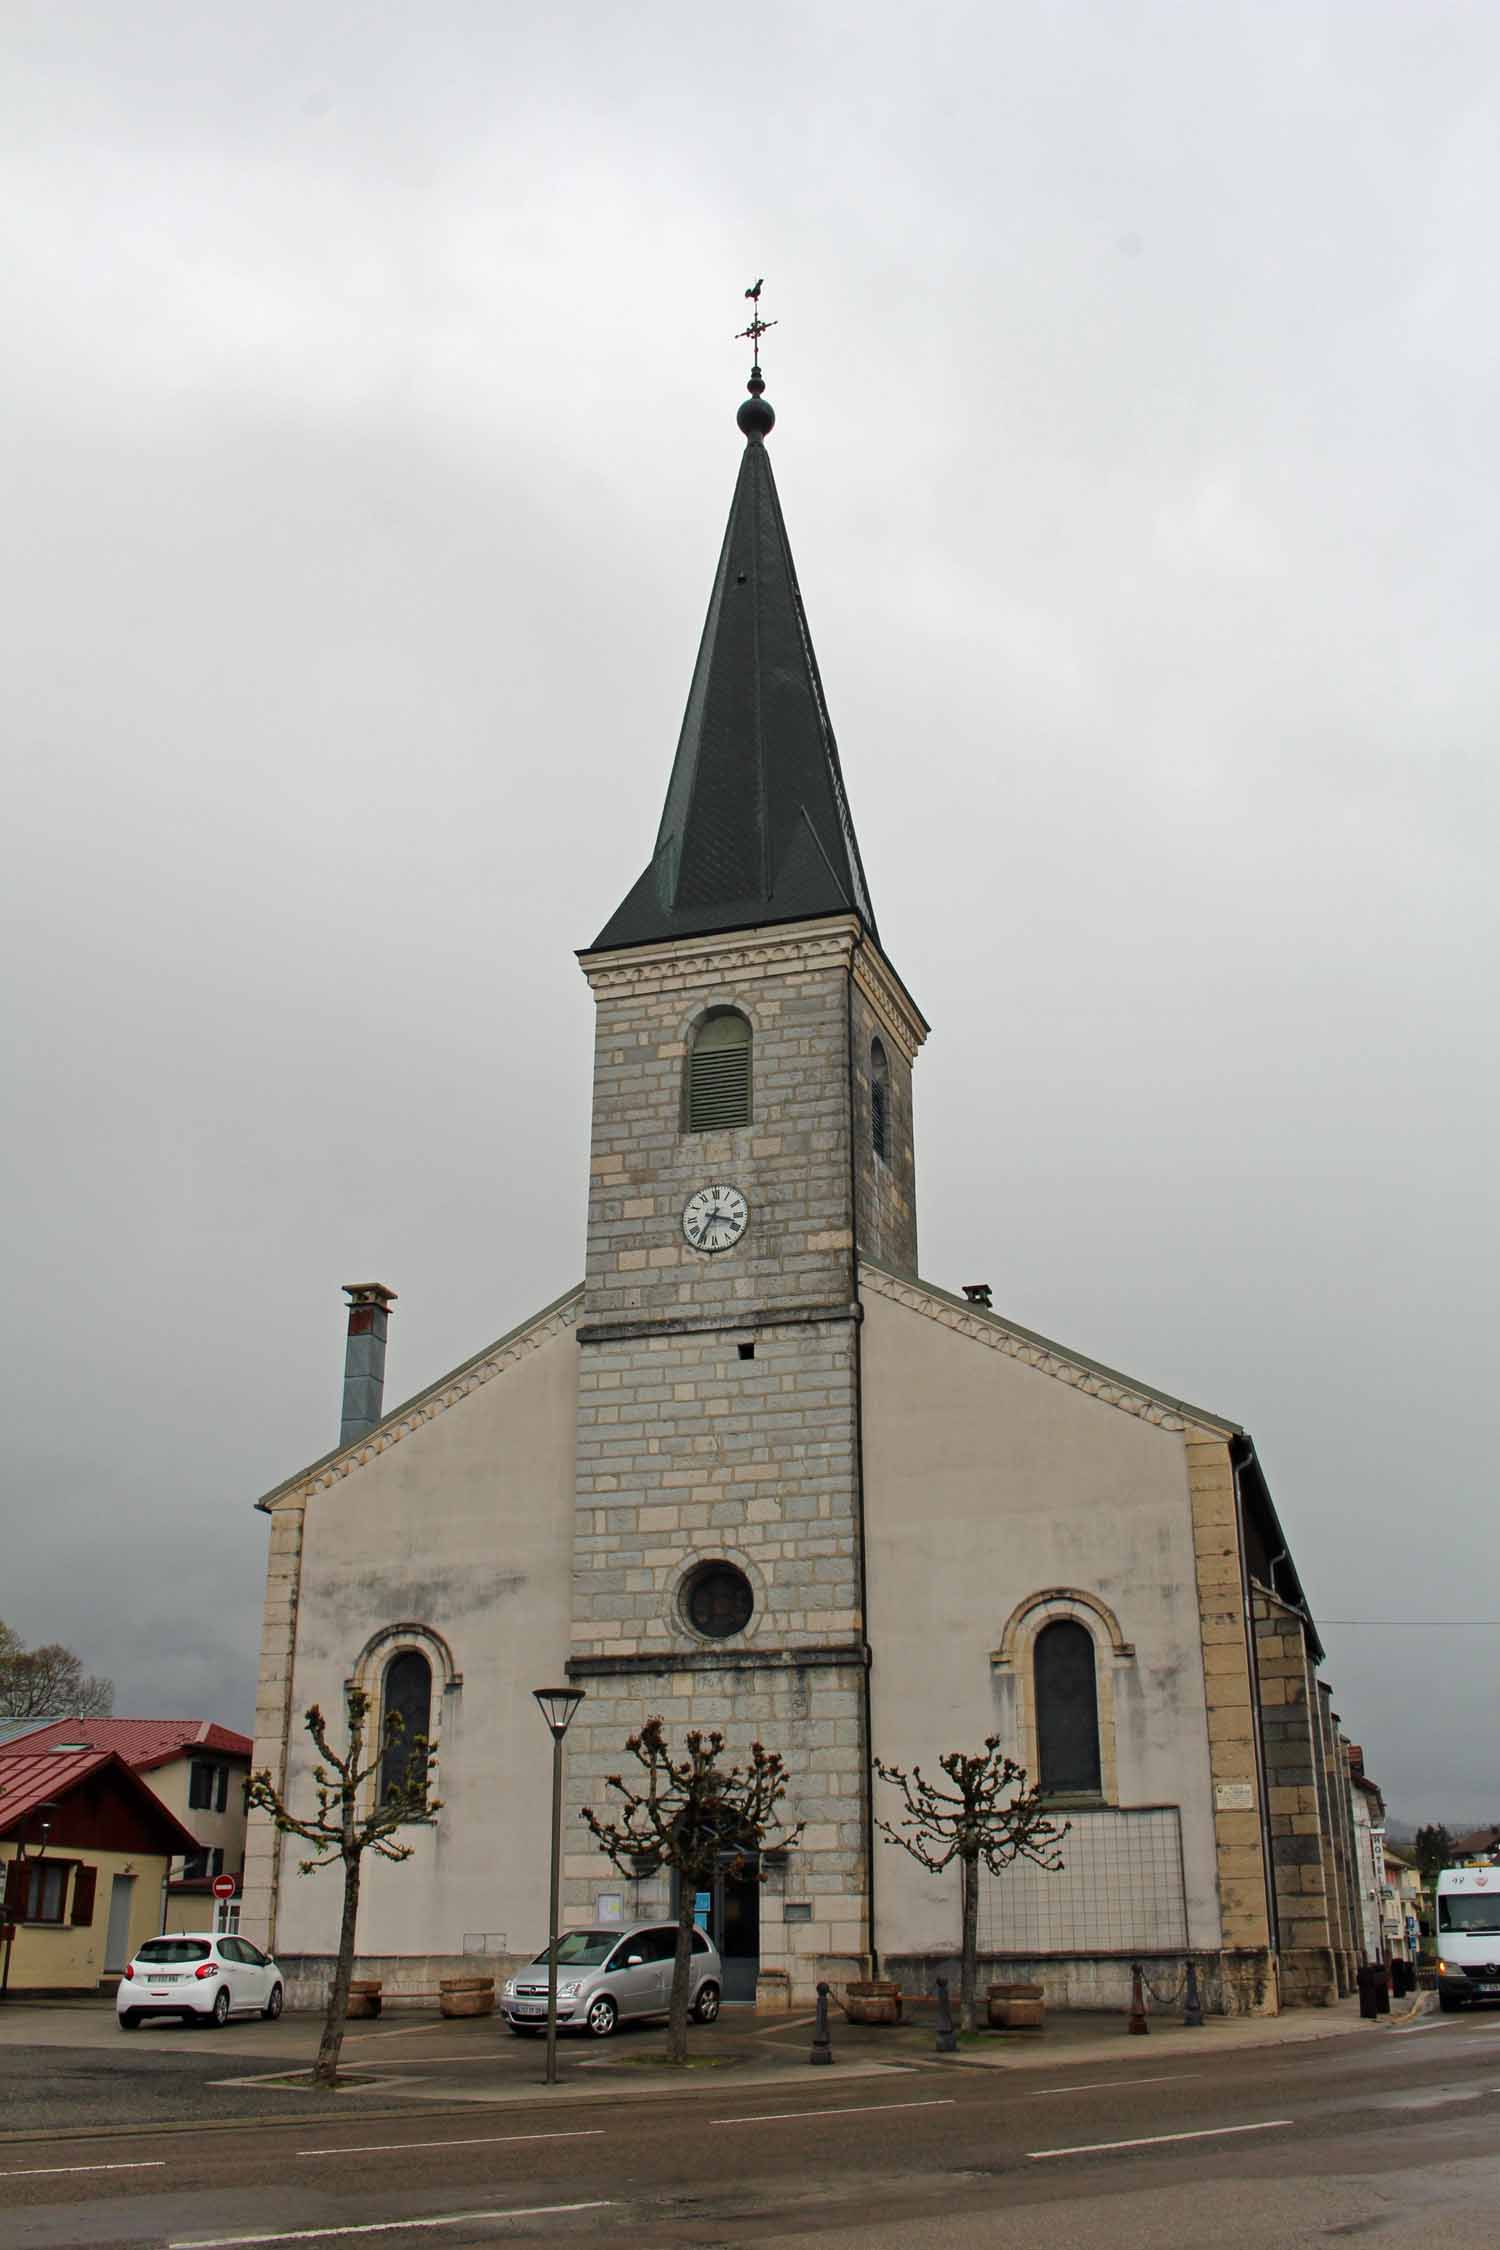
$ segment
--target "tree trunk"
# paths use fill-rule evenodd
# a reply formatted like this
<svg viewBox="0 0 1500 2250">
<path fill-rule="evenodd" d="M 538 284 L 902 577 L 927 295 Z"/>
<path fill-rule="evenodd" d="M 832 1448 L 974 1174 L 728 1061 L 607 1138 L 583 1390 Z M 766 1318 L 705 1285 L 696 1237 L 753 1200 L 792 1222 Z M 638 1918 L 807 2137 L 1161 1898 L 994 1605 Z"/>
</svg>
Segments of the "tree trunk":
<svg viewBox="0 0 1500 2250">
<path fill-rule="evenodd" d="M 331 2090 L 336 2086 L 338 2065 L 345 2030 L 349 1990 L 354 1962 L 360 1882 L 360 1854 L 356 1851 L 344 1852 L 344 1895 L 337 1958 L 317 2057 L 313 2073 L 314 2082 Z"/>
<path fill-rule="evenodd" d="M 978 1857 L 966 1855 L 961 1858 L 962 1880 L 961 1968 L 961 2023 L 965 2032 L 974 2033 L 977 2029 L 977 1941 Z"/>
<path fill-rule="evenodd" d="M 694 1881 L 685 1874 L 679 1874 L 679 1911 L 677 1937 L 670 1996 L 667 2058 L 670 2064 L 683 2065 L 687 2060 L 687 2036 L 695 1889 Z"/>
</svg>

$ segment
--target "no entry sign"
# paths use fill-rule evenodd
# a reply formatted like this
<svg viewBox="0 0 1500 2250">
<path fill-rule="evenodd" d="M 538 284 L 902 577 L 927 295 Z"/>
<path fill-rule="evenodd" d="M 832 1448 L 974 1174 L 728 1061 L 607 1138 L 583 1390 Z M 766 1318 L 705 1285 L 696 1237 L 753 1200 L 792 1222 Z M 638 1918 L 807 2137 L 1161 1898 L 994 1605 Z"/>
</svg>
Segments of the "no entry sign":
<svg viewBox="0 0 1500 2250">
<path fill-rule="evenodd" d="M 237 1887 L 235 1875 L 230 1874 L 220 1874 L 213 1879 L 212 1892 L 215 1899 L 226 1900 L 233 1898 Z"/>
</svg>

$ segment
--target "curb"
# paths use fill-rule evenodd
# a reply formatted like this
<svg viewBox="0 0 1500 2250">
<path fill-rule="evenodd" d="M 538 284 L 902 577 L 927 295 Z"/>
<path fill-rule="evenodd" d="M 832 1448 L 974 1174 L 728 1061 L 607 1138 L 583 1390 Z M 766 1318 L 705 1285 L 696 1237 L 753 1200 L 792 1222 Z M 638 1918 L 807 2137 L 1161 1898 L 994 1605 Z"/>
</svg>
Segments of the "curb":
<svg viewBox="0 0 1500 2250">
<path fill-rule="evenodd" d="M 1399 2015 L 1393 2010 L 1384 2027 L 1390 2029 L 1406 2027 L 1425 2017 L 1439 2013 L 1439 1997 L 1436 1991 L 1422 1990 L 1415 1995 L 1414 2004 Z"/>
</svg>

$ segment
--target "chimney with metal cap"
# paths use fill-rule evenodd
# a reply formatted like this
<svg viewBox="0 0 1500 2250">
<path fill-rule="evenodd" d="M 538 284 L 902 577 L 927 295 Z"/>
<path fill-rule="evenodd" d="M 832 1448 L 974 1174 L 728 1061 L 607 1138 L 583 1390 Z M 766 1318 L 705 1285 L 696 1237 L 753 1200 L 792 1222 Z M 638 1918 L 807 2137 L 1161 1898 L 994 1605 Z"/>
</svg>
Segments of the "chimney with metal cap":
<svg viewBox="0 0 1500 2250">
<path fill-rule="evenodd" d="M 340 1445 L 346 1445 L 371 1431 L 381 1420 L 386 1347 L 390 1306 L 396 1301 L 396 1292 L 380 1284 L 343 1285 L 349 1301 L 346 1359 L 343 1385 Z"/>
</svg>

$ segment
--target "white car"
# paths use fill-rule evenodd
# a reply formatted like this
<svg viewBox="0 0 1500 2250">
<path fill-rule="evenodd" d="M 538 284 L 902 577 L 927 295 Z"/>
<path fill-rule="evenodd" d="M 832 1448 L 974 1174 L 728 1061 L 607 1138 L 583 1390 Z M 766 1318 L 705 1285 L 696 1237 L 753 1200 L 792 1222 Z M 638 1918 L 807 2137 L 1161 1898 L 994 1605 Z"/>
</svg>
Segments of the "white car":
<svg viewBox="0 0 1500 2250">
<path fill-rule="evenodd" d="M 119 2027 L 133 2032 L 148 2015 L 174 2015 L 190 2022 L 206 2018 L 221 2028 L 232 2014 L 256 2014 L 273 2021 L 282 2014 L 285 1983 L 276 1962 L 248 1940 L 235 1936 L 171 1934 L 146 1941 L 125 1968 L 115 1996 Z"/>
</svg>

